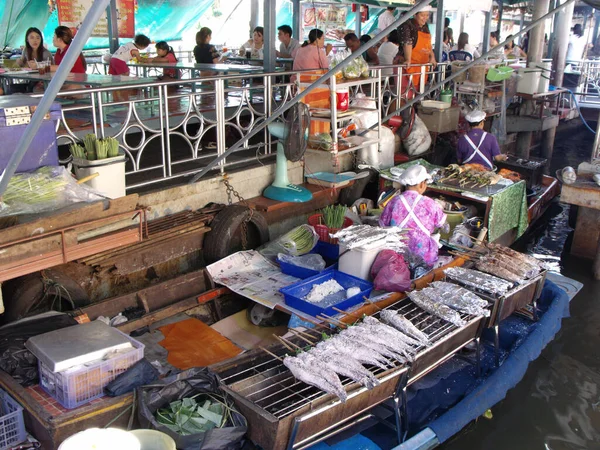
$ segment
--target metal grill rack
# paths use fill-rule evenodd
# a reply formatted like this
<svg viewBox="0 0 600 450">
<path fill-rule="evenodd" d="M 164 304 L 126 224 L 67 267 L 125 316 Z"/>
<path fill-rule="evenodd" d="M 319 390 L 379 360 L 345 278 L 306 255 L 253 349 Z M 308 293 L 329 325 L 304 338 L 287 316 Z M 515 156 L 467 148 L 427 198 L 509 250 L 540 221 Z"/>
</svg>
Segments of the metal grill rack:
<svg viewBox="0 0 600 450">
<path fill-rule="evenodd" d="M 288 449 L 305 448 L 331 435 L 333 430 L 356 418 L 374 406 L 392 397 L 397 406 L 395 410 L 396 430 L 401 440 L 406 420 L 406 387 L 438 366 L 471 341 L 476 341 L 479 349 L 479 336 L 482 329 L 483 318 L 460 314 L 468 325 L 459 328 L 422 310 L 406 297 L 387 308 L 401 313 L 428 336 L 433 345 L 426 347 L 422 346 L 417 348 L 414 362 L 408 366 L 388 357 L 389 370 L 371 366 L 366 366 L 381 384 L 370 391 L 346 377 L 339 377 L 348 392 L 348 400 L 344 404 L 334 396 L 297 380 L 280 360 L 261 351 L 220 371 L 224 387 L 235 399 L 250 423 L 250 435 L 253 441 L 265 448 L 283 448 L 286 442 Z M 281 346 L 269 349 L 279 357 L 285 356 L 286 350 Z M 304 348 L 310 346 L 299 338 L 292 338 L 293 343 Z M 310 330 L 315 342 L 321 341 L 321 331 Z"/>
</svg>

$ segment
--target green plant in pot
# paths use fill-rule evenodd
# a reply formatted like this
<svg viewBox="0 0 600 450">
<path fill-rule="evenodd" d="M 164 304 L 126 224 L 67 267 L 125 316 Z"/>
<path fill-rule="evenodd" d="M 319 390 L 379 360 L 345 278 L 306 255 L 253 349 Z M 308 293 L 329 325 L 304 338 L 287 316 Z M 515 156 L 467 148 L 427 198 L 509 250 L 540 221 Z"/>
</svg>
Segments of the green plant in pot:
<svg viewBox="0 0 600 450">
<path fill-rule="evenodd" d="M 70 151 L 73 157 L 76 158 L 91 161 L 100 160 L 119 156 L 119 143 L 115 138 L 109 137 L 98 140 L 94 134 L 87 134 L 81 143 L 75 143 L 70 145 Z"/>
</svg>

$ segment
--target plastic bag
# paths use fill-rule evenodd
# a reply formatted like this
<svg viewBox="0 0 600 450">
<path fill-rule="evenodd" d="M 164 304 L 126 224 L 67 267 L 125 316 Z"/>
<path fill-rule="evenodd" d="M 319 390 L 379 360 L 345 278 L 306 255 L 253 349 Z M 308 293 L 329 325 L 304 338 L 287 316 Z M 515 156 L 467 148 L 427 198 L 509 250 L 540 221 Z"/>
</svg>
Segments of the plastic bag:
<svg viewBox="0 0 600 450">
<path fill-rule="evenodd" d="M 369 73 L 369 69 L 368 65 L 362 56 L 356 56 L 342 71 L 344 78 L 349 79 L 354 79 L 362 77 L 368 77 Z"/>
<path fill-rule="evenodd" d="M 278 259 L 283 262 L 284 262 L 300 267 L 317 271 L 321 271 L 325 269 L 326 264 L 322 256 L 318 254 L 308 254 L 300 256 L 292 256 L 281 253 L 278 255 Z"/>
<path fill-rule="evenodd" d="M 247 422 L 244 416 L 236 410 L 234 405 L 225 392 L 220 390 L 217 376 L 207 368 L 192 368 L 138 389 L 138 419 L 142 428 L 153 429 L 166 433 L 174 439 L 178 449 L 191 450 L 231 450 L 240 448 L 244 436 L 247 430 Z M 179 435 L 156 421 L 154 415 L 158 409 L 168 406 L 171 402 L 196 395 L 201 393 L 217 393 L 224 397 L 231 411 L 230 417 L 225 427 L 212 429 L 207 432 L 183 436 Z"/>
<path fill-rule="evenodd" d="M 145 359 L 142 359 L 132 366 L 125 372 L 119 375 L 103 389 L 108 396 L 114 397 L 126 394 L 141 386 L 151 383 L 158 379 L 159 373 L 157 369 L 149 362 Z"/>
<path fill-rule="evenodd" d="M 363 111 L 356 113 L 352 118 L 352 122 L 357 125 L 358 128 L 363 129 L 368 129 L 378 123 L 379 119 L 375 100 L 367 98 L 364 93 L 357 93 L 353 100 L 351 102 L 351 107 L 364 109 Z"/>
<path fill-rule="evenodd" d="M 0 328 L 0 368 L 23 386 L 29 386 L 38 383 L 38 360 L 24 345 L 29 338 L 70 326 L 78 325 L 74 318 L 62 313 L 50 312 L 15 322 Z"/>
<path fill-rule="evenodd" d="M 314 228 L 310 225 L 304 224 L 295 228 L 278 238 L 260 247 L 258 250 L 263 256 L 275 260 L 280 252 L 288 255 L 297 256 L 303 255 L 309 253 L 317 244 L 319 238 Z"/>
<path fill-rule="evenodd" d="M 432 142 L 431 136 L 425 124 L 416 114 L 412 130 L 410 134 L 403 142 L 404 147 L 409 156 L 415 156 L 424 153 L 429 150 Z"/>
<path fill-rule="evenodd" d="M 396 141 L 394 133 L 388 127 L 380 127 L 380 134 L 374 130 L 367 131 L 364 135 L 362 134 L 364 130 L 357 130 L 357 134 L 363 135 L 368 139 L 379 140 L 379 142 L 360 148 L 357 153 L 357 159 L 361 164 L 365 164 L 376 169 L 381 170 L 391 168 L 394 164 L 394 155 L 396 152 Z M 371 112 L 362 112 L 355 115 L 367 114 L 371 114 Z M 374 116 L 377 117 L 376 111 Z"/>
<path fill-rule="evenodd" d="M 411 286 L 410 271 L 402 255 L 392 250 L 381 250 L 377 256 L 371 268 L 371 275 L 374 280 L 374 288 L 377 290 L 382 290 L 390 292 L 405 292 L 409 290 Z"/>
<path fill-rule="evenodd" d="M 449 243 L 453 245 L 460 245 L 464 247 L 468 247 L 469 248 L 473 246 L 472 240 L 469 236 L 471 231 L 467 225 L 463 224 L 459 224 L 454 228 L 452 236 L 450 238 Z"/>
<path fill-rule="evenodd" d="M 62 208 L 74 203 L 85 202 L 91 202 L 106 199 L 87 186 L 78 184 L 68 171 L 63 166 L 44 166 L 33 172 L 15 174 L 11 179 L 0 203 L 0 216 L 7 216 L 21 214 L 37 214 Z"/>
</svg>

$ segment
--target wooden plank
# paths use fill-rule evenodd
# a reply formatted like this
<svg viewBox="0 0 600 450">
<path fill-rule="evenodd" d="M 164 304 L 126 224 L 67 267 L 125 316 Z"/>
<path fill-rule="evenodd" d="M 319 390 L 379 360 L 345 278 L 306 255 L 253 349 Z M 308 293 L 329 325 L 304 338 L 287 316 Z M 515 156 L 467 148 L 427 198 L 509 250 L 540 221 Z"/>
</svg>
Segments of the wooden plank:
<svg viewBox="0 0 600 450">
<path fill-rule="evenodd" d="M 136 193 L 125 197 L 107 201 L 101 201 L 84 206 L 80 206 L 72 210 L 66 211 L 57 211 L 55 214 L 26 223 L 3 229 L 0 235 L 0 244 L 6 243 L 44 233 L 94 220 L 112 216 L 117 214 L 135 210 L 139 197 Z M 106 202 L 108 202 L 108 207 L 104 207 Z"/>
<path fill-rule="evenodd" d="M 165 307 L 175 302 L 195 295 L 199 295 L 206 290 L 206 280 L 204 270 L 189 273 L 181 276 L 149 287 L 138 291 L 137 293 L 132 293 L 104 300 L 100 302 L 85 307 L 80 310 L 82 314 L 87 314 L 92 321 L 103 315 L 109 317 L 113 317 L 127 308 L 131 307 L 135 308 L 139 307 L 139 301 L 137 295 L 143 295 L 147 299 L 149 310 L 152 311 Z"/>
<path fill-rule="evenodd" d="M 561 202 L 585 207 L 593 209 L 600 210 L 600 187 L 574 187 L 563 183 L 561 191 Z"/>
<path fill-rule="evenodd" d="M 198 301 L 196 296 L 183 300 L 145 315 L 141 318 L 130 321 L 117 326 L 119 330 L 127 334 L 133 331 L 150 325 L 154 323 L 198 306 Z"/>
</svg>

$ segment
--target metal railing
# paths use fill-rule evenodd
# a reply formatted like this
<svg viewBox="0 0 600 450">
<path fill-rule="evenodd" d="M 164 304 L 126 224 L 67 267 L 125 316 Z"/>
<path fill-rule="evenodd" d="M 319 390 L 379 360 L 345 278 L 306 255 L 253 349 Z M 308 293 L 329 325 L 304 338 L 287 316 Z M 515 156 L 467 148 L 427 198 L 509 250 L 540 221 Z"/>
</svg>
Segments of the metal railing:
<svg viewBox="0 0 600 450">
<path fill-rule="evenodd" d="M 299 78 L 300 72 L 279 72 L 207 77 L 169 81 L 157 81 L 150 84 L 130 85 L 124 88 L 114 87 L 85 88 L 60 92 L 57 98 L 62 105 L 61 117 L 57 124 L 57 140 L 59 145 L 76 142 L 91 132 L 99 138 L 111 136 L 118 140 L 120 148 L 127 156 L 126 185 L 128 191 L 162 182 L 196 174 L 235 143 L 264 122 L 276 109 L 290 101 L 298 91 L 296 83 L 289 81 L 294 75 Z M 389 113 L 394 100 L 402 99 L 408 92 L 400 88 L 408 79 L 403 66 L 383 66 L 370 69 L 370 78 L 352 88 L 351 95 L 361 92 L 379 99 L 379 126 L 382 116 Z M 272 154 L 271 137 L 266 128 L 255 137 L 219 163 L 213 170 L 221 173 L 232 168 L 243 168 L 256 164 L 263 164 L 263 160 Z M 429 76 L 430 82 L 422 81 L 413 92 L 423 92 L 429 83 L 445 78 L 445 65 L 436 71 L 428 65 L 421 68 L 420 74 Z M 381 75 L 387 69 L 394 73 Z M 380 93 L 374 93 L 380 87 Z"/>
</svg>

